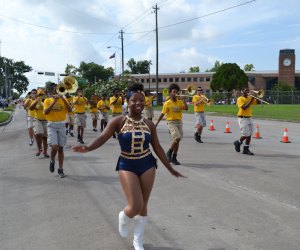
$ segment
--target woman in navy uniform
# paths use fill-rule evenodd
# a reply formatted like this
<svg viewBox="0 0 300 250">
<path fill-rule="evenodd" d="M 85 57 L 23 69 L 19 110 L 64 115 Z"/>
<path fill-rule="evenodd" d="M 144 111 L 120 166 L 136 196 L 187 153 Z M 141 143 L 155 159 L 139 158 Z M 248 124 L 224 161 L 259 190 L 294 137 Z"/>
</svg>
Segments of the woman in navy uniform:
<svg viewBox="0 0 300 250">
<path fill-rule="evenodd" d="M 184 177 L 181 173 L 177 172 L 170 164 L 159 142 L 155 126 L 152 121 L 142 117 L 142 113 L 145 103 L 145 98 L 142 84 L 135 83 L 129 89 L 127 94 L 128 110 L 129 112 L 127 116 L 118 116 L 111 119 L 104 131 L 92 142 L 88 146 L 77 145 L 72 147 L 73 151 L 82 153 L 91 151 L 96 149 L 103 145 L 114 133 L 118 133 L 118 138 L 121 149 L 121 154 L 118 161 L 116 169 L 119 173 L 119 177 L 123 191 L 127 200 L 127 204 L 123 210 L 119 213 L 119 232 L 122 237 L 127 237 L 128 233 L 127 223 L 133 218 L 135 219 L 135 224 L 133 245 L 135 249 L 143 250 L 143 238 L 145 225 L 147 222 L 147 208 L 148 202 L 153 185 L 157 166 L 156 161 L 149 148 L 150 143 L 155 153 L 170 173 L 176 177 Z"/>
</svg>

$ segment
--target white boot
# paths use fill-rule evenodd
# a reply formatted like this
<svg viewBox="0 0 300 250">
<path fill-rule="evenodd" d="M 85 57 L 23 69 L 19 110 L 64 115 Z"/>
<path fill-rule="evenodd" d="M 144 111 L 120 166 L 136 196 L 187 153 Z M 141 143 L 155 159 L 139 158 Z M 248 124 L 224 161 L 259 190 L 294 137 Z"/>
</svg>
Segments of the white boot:
<svg viewBox="0 0 300 250">
<path fill-rule="evenodd" d="M 128 228 L 126 224 L 127 224 L 130 219 L 131 218 L 127 216 L 124 212 L 125 211 L 121 211 L 119 214 L 119 232 L 122 238 L 123 237 L 127 237 L 128 233 Z"/>
<path fill-rule="evenodd" d="M 147 216 L 136 216 L 135 219 L 135 223 L 134 236 L 133 245 L 135 250 L 144 250 L 143 243 L 143 239 L 145 226 L 148 220 Z"/>
</svg>

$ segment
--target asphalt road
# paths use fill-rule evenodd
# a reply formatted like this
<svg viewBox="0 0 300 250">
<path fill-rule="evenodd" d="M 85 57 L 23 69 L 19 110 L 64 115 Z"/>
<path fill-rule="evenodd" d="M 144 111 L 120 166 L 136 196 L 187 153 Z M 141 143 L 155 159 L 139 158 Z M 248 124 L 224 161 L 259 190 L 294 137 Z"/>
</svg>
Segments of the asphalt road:
<svg viewBox="0 0 300 250">
<path fill-rule="evenodd" d="M 203 145 L 194 141 L 194 115 L 184 115 L 184 138 L 180 146 L 178 159 L 183 165 L 175 167 L 189 178 L 183 179 L 176 179 L 159 163 L 155 185 L 150 199 L 149 210 L 149 223 L 146 228 L 144 246 L 146 250 L 182 250 L 209 250 L 260 249 L 285 250 L 300 249 L 300 134 L 299 123 L 293 123 L 254 119 L 259 126 L 262 139 L 253 139 L 251 149 L 256 155 L 250 156 L 235 152 L 232 142 L 240 136 L 236 118 L 216 117 L 207 115 L 208 126 L 203 132 Z M 28 139 L 24 109 L 17 109 L 11 123 L 0 128 L 0 249 L 60 250 L 95 249 L 132 249 L 132 237 L 123 240 L 118 233 L 118 214 L 125 204 L 115 167 L 120 150 L 116 139 L 111 138 L 101 149 L 85 154 L 72 153 L 70 147 L 76 143 L 74 138 L 69 137 L 65 151 L 65 172 L 68 176 L 63 179 L 57 178 L 57 173 L 51 174 L 48 169 L 49 159 L 35 156 L 36 146 L 28 146 Z M 171 142 L 165 122 L 161 121 L 158 127 L 158 133 L 163 148 L 167 149 Z M 91 130 L 91 121 L 89 120 L 84 140 L 90 142 L 98 134 Z M 288 128 L 288 135 L 291 143 L 281 143 L 284 128 Z M 210 119 L 214 119 L 215 131 L 208 131 Z M 224 134 L 226 121 L 230 122 L 231 133 Z M 131 232 L 134 225 L 130 225 Z"/>
</svg>

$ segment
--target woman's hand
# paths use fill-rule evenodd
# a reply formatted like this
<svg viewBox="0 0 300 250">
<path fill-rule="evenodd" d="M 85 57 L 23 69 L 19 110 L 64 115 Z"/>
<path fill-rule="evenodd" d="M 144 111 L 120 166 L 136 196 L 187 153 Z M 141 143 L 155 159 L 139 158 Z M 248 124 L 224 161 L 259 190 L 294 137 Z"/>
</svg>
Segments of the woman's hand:
<svg viewBox="0 0 300 250">
<path fill-rule="evenodd" d="M 187 177 L 183 175 L 174 169 L 172 168 L 170 171 L 172 175 L 178 178 L 179 177 L 187 178 Z"/>
<path fill-rule="evenodd" d="M 77 152 L 84 153 L 89 152 L 88 147 L 86 146 L 78 145 L 74 145 L 73 147 L 72 145 L 72 150 L 73 152 Z"/>
</svg>

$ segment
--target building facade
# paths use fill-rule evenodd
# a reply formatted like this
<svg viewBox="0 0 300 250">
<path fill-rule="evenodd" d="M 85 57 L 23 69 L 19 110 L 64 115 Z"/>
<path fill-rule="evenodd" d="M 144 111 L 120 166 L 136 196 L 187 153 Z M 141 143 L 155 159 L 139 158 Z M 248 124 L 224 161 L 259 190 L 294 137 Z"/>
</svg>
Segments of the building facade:
<svg viewBox="0 0 300 250">
<path fill-rule="evenodd" d="M 249 81 L 249 85 L 251 89 L 257 89 L 270 90 L 273 86 L 279 82 L 282 82 L 289 85 L 294 87 L 298 90 L 300 90 L 300 71 L 295 70 L 296 64 L 295 50 L 291 49 L 284 49 L 279 52 L 278 66 L 278 70 L 270 71 L 245 71 Z M 156 74 L 136 74 L 131 76 L 135 81 L 143 84 L 145 89 L 150 89 L 155 92 L 157 88 L 160 93 L 163 89 L 168 87 L 171 83 L 175 83 L 179 84 L 180 88 L 183 89 L 187 88 L 187 86 L 191 84 L 195 86 L 201 86 L 206 94 L 211 93 L 210 83 L 213 77 L 214 72 L 201 72 L 197 73 L 177 73 L 159 74 L 158 79 L 158 83 L 156 83 Z"/>
</svg>

